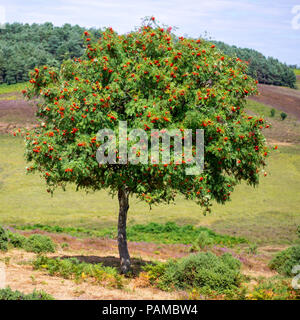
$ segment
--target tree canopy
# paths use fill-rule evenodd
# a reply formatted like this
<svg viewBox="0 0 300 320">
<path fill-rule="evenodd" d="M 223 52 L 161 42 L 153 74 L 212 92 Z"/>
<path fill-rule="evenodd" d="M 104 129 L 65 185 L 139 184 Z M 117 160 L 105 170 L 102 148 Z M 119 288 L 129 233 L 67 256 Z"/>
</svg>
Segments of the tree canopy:
<svg viewBox="0 0 300 320">
<path fill-rule="evenodd" d="M 29 80 L 28 73 L 33 67 L 39 67 L 43 65 L 59 66 L 64 59 L 79 57 L 84 53 L 84 45 L 82 35 L 85 29 L 77 25 L 66 24 L 61 27 L 54 26 L 52 23 L 48 22 L 43 24 L 24 24 L 18 23 L 6 24 L 4 29 L 0 29 L 0 83 L 5 83 L 12 84 Z M 288 86 L 294 88 L 296 83 L 296 78 L 292 70 L 286 65 L 271 57 L 267 58 L 263 55 L 255 50 L 238 48 L 221 42 L 213 42 L 228 55 L 237 57 L 243 60 L 249 61 L 249 67 L 246 73 L 257 80 L 262 83 L 284 86 Z M 102 30 L 90 29 L 89 32 L 98 36 L 101 34 Z"/>
<path fill-rule="evenodd" d="M 121 36 L 109 27 L 97 38 L 85 30 L 85 51 L 82 57 L 64 61 L 59 69 L 46 66 L 31 71 L 30 85 L 24 92 L 28 98 L 40 97 L 37 116 L 41 121 L 40 126 L 26 134 L 26 157 L 31 163 L 28 172 L 40 171 L 48 186 L 48 191 L 53 192 L 56 187 L 64 187 L 68 183 L 73 183 L 79 188 L 98 190 L 103 188 L 119 195 L 121 226 L 126 220 L 129 194 L 133 194 L 150 204 L 163 201 L 170 202 L 179 193 L 208 209 L 212 199 L 224 204 L 229 199 L 235 185 L 244 180 L 253 186 L 259 182 L 259 173 L 268 154 L 262 130 L 267 126 L 264 119 L 247 115 L 244 111 L 246 97 L 256 93 L 256 81 L 247 75 L 247 64 L 239 59 L 225 55 L 213 44 L 201 39 L 196 40 L 176 37 L 169 30 L 157 26 L 153 17 L 137 30 Z M 116 164 L 98 164 L 95 154 L 103 141 L 97 141 L 97 132 L 105 127 L 117 133 L 119 129 L 119 121 L 127 121 L 131 128 L 143 129 L 150 144 L 152 129 L 159 131 L 177 129 L 184 133 L 186 129 L 193 129 L 193 147 L 196 142 L 195 129 L 204 129 L 204 171 L 198 175 L 185 175 L 190 160 L 184 155 L 179 163 L 175 162 L 173 152 L 168 164 L 153 164 L 150 160 L 145 164 L 120 163 L 118 150 Z M 135 141 L 128 140 L 128 154 L 133 150 L 138 158 L 143 150 L 133 149 Z"/>
</svg>

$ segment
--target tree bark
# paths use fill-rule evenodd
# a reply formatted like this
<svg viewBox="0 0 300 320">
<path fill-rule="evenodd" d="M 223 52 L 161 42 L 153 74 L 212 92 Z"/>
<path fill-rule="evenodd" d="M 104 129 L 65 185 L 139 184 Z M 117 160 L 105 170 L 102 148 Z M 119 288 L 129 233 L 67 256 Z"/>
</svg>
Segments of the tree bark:
<svg viewBox="0 0 300 320">
<path fill-rule="evenodd" d="M 120 260 L 121 268 L 121 272 L 124 274 L 128 273 L 130 269 L 130 256 L 128 250 L 126 236 L 126 228 L 127 214 L 129 207 L 128 195 L 129 196 L 128 190 L 127 192 L 125 188 L 120 188 L 118 192 L 119 207 L 118 230 L 118 245 Z"/>
</svg>

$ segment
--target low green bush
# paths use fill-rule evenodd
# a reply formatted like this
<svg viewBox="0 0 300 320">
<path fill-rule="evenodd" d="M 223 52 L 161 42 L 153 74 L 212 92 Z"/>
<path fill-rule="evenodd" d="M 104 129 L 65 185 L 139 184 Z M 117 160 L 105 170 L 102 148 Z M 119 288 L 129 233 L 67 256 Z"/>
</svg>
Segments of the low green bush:
<svg viewBox="0 0 300 320">
<path fill-rule="evenodd" d="M 165 273 L 167 266 L 167 264 L 162 262 L 159 262 L 155 264 L 147 264 L 141 268 L 148 273 L 149 280 L 152 285 L 158 285 L 159 287 L 160 280 L 164 273 Z"/>
<path fill-rule="evenodd" d="M 10 245 L 11 245 L 16 248 L 24 248 L 25 244 L 27 240 L 28 239 L 24 236 L 18 233 L 10 232 L 12 231 L 7 231 L 7 233 L 9 240 Z"/>
<path fill-rule="evenodd" d="M 287 118 L 287 114 L 285 112 L 282 112 L 281 114 L 280 112 L 280 116 L 282 120 L 285 120 Z"/>
<path fill-rule="evenodd" d="M 240 261 L 234 258 L 231 254 L 227 253 L 219 257 L 209 251 L 205 253 L 192 254 L 186 257 L 176 260 L 172 260 L 163 265 L 161 264 L 154 266 L 147 265 L 144 270 L 148 272 L 150 280 L 163 290 L 180 289 L 185 289 L 189 290 L 195 288 L 199 288 L 202 290 L 213 290 L 219 293 L 225 292 L 229 290 L 236 289 L 240 284 L 242 277 L 240 270 L 241 265 Z"/>
<path fill-rule="evenodd" d="M 8 287 L 4 289 L 0 289 L 0 300 L 54 300 L 54 298 L 50 295 L 46 293 L 43 291 L 33 291 L 33 293 L 27 294 L 25 294 L 19 291 L 14 291 L 9 287 Z"/>
<path fill-rule="evenodd" d="M 33 234 L 35 235 L 31 235 L 25 242 L 23 248 L 27 251 L 31 252 L 38 253 L 55 252 L 55 245 L 51 238 L 43 235 L 37 234 Z"/>
<path fill-rule="evenodd" d="M 275 270 L 280 274 L 288 276 L 293 276 L 292 270 L 294 266 L 299 265 L 300 265 L 300 245 L 298 245 L 289 248 L 280 252 L 270 261 L 269 266 L 271 269 Z"/>
<path fill-rule="evenodd" d="M 36 234 L 26 237 L 20 234 L 7 230 L 0 226 L 0 250 L 6 250 L 10 247 L 21 248 L 29 252 L 39 253 L 48 252 L 55 252 L 55 245 L 51 238 L 47 236 Z"/>
<path fill-rule="evenodd" d="M 275 117 L 276 111 L 273 107 L 270 112 L 270 116 L 273 117 Z"/>
<path fill-rule="evenodd" d="M 93 264 L 82 262 L 75 258 L 68 258 L 64 259 L 56 258 L 50 258 L 43 256 L 39 256 L 33 263 L 34 269 L 45 270 L 51 275 L 57 275 L 67 279 L 83 280 L 88 277 L 93 278 L 98 282 L 107 286 L 120 289 L 123 287 L 123 283 L 124 277 L 120 275 L 117 269 L 112 267 L 105 267 L 101 264 Z"/>
</svg>

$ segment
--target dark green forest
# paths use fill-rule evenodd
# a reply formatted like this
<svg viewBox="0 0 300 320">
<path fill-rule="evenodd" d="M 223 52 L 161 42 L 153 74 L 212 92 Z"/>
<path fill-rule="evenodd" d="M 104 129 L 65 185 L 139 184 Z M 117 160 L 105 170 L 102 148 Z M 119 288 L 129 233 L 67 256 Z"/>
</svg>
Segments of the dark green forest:
<svg viewBox="0 0 300 320">
<path fill-rule="evenodd" d="M 276 85 L 279 86 L 285 86 L 295 88 L 296 84 L 296 77 L 293 71 L 290 67 L 274 58 L 270 57 L 266 58 L 263 54 L 255 50 L 247 48 L 239 48 L 235 46 L 231 46 L 223 42 L 217 41 L 213 41 L 219 49 L 223 51 L 226 54 L 232 56 L 236 56 L 241 59 L 249 62 L 248 74 L 259 81 L 259 83 Z"/>
<path fill-rule="evenodd" d="M 61 27 L 56 27 L 50 22 L 42 24 L 24 24 L 18 23 L 6 24 L 5 28 L 0 30 L 0 83 L 12 84 L 29 80 L 28 72 L 34 68 L 43 65 L 59 66 L 64 59 L 82 56 L 83 50 L 83 33 L 86 29 L 77 25 L 73 26 L 66 24 Z M 294 72 L 286 65 L 271 57 L 267 58 L 257 51 L 250 49 L 242 49 L 235 46 L 230 46 L 222 42 L 215 41 L 216 45 L 226 54 L 239 57 L 243 60 L 249 61 L 249 67 L 248 74 L 257 79 L 261 83 L 283 86 L 294 88 L 296 83 L 296 78 Z M 89 29 L 88 31 L 96 36 L 101 36 L 101 30 Z"/>
<path fill-rule="evenodd" d="M 77 25 L 73 26 L 66 24 L 61 27 L 55 27 L 52 23 L 36 24 L 31 25 L 27 24 L 14 23 L 12 24 L 6 24 L 5 29 L 0 29 L 0 83 L 12 84 L 29 80 L 28 72 L 34 68 L 43 65 L 59 66 L 64 59 L 82 56 L 83 51 L 83 34 L 86 29 Z M 96 35 L 100 36 L 100 31 L 92 29 L 90 32 Z"/>
</svg>

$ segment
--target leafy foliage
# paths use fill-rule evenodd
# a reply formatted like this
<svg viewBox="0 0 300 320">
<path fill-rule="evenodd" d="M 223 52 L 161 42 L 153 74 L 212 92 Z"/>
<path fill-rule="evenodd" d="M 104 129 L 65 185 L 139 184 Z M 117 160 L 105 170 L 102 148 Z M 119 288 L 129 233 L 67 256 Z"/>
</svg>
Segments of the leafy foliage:
<svg viewBox="0 0 300 320">
<path fill-rule="evenodd" d="M 123 282 L 124 278 L 119 274 L 116 268 L 102 266 L 102 264 L 92 264 L 81 262 L 75 258 L 62 259 L 58 258 L 54 259 L 48 258 L 44 256 L 39 256 L 33 263 L 34 269 L 47 270 L 50 275 L 58 275 L 68 279 L 83 280 L 87 278 L 87 277 L 96 279 L 95 280 L 103 285 L 106 285 L 110 287 L 119 289 L 123 287 Z"/>
<path fill-rule="evenodd" d="M 289 276 L 293 276 L 292 270 L 296 265 L 300 265 L 300 245 L 298 245 L 289 248 L 280 252 L 273 258 L 269 264 L 270 268 L 275 270 L 279 273 L 283 275 Z"/>
<path fill-rule="evenodd" d="M 34 290 L 33 293 L 27 294 L 25 294 L 19 291 L 18 290 L 14 291 L 9 287 L 8 288 L 2 289 L 0 289 L 0 300 L 54 300 L 54 298 L 50 295 L 46 293 L 43 291 L 38 291 Z"/>
<path fill-rule="evenodd" d="M 221 293 L 239 286 L 241 279 L 240 269 L 241 263 L 230 254 L 226 253 L 220 257 L 210 252 L 193 254 L 177 260 L 172 260 L 165 264 L 160 264 L 153 266 L 149 265 L 145 266 L 145 270 L 149 273 L 150 280 L 163 290 L 180 289 L 190 289 L 194 288 L 209 289 Z"/>
<path fill-rule="evenodd" d="M 93 36 L 86 31 L 85 36 L 86 49 L 83 58 L 65 61 L 59 70 L 46 66 L 31 73 L 30 85 L 25 93 L 29 99 L 39 95 L 42 99 L 37 115 L 43 122 L 34 132 L 28 132 L 26 138 L 27 160 L 34 163 L 28 168 L 29 172 L 39 171 L 46 180 L 49 192 L 60 186 L 64 187 L 69 182 L 75 183 L 78 188 L 97 190 L 104 188 L 110 190 L 112 194 L 125 185 L 128 191 L 149 204 L 172 201 L 178 192 L 183 194 L 187 199 L 192 199 L 208 210 L 211 199 L 223 203 L 229 200 L 235 185 L 243 180 L 254 186 L 259 182 L 259 169 L 265 165 L 265 159 L 268 154 L 264 138 L 261 132 L 265 125 L 264 119 L 249 116 L 244 113 L 245 97 L 256 92 L 256 82 L 245 74 L 247 65 L 239 59 L 225 56 L 209 42 L 175 37 L 166 30 L 157 26 L 145 25 L 138 30 L 124 35 L 119 35 L 110 28 L 105 30 L 98 41 L 93 41 Z M 107 164 L 99 165 L 96 159 L 96 151 L 100 145 L 96 140 L 96 135 L 99 129 L 106 128 L 118 133 L 118 120 L 128 121 L 131 127 L 145 130 L 150 144 L 150 129 L 160 130 L 165 129 L 196 129 L 203 128 L 205 132 L 205 170 L 201 176 L 186 176 L 185 171 L 190 159 L 182 160 L 182 163 L 174 163 L 172 155 L 170 165 L 153 164 L 145 165 L 111 165 Z M 132 142 L 128 142 L 128 147 L 131 152 Z"/>
<path fill-rule="evenodd" d="M 247 48 L 239 48 L 235 46 L 231 46 L 222 42 L 214 41 L 217 46 L 227 54 L 231 56 L 236 56 L 243 60 L 247 61 L 249 63 L 249 67 L 247 73 L 252 77 L 256 79 L 261 83 L 282 86 L 287 86 L 295 89 L 296 83 L 296 77 L 294 71 L 288 66 L 271 57 L 266 58 L 263 54 L 255 50 Z"/>
</svg>

